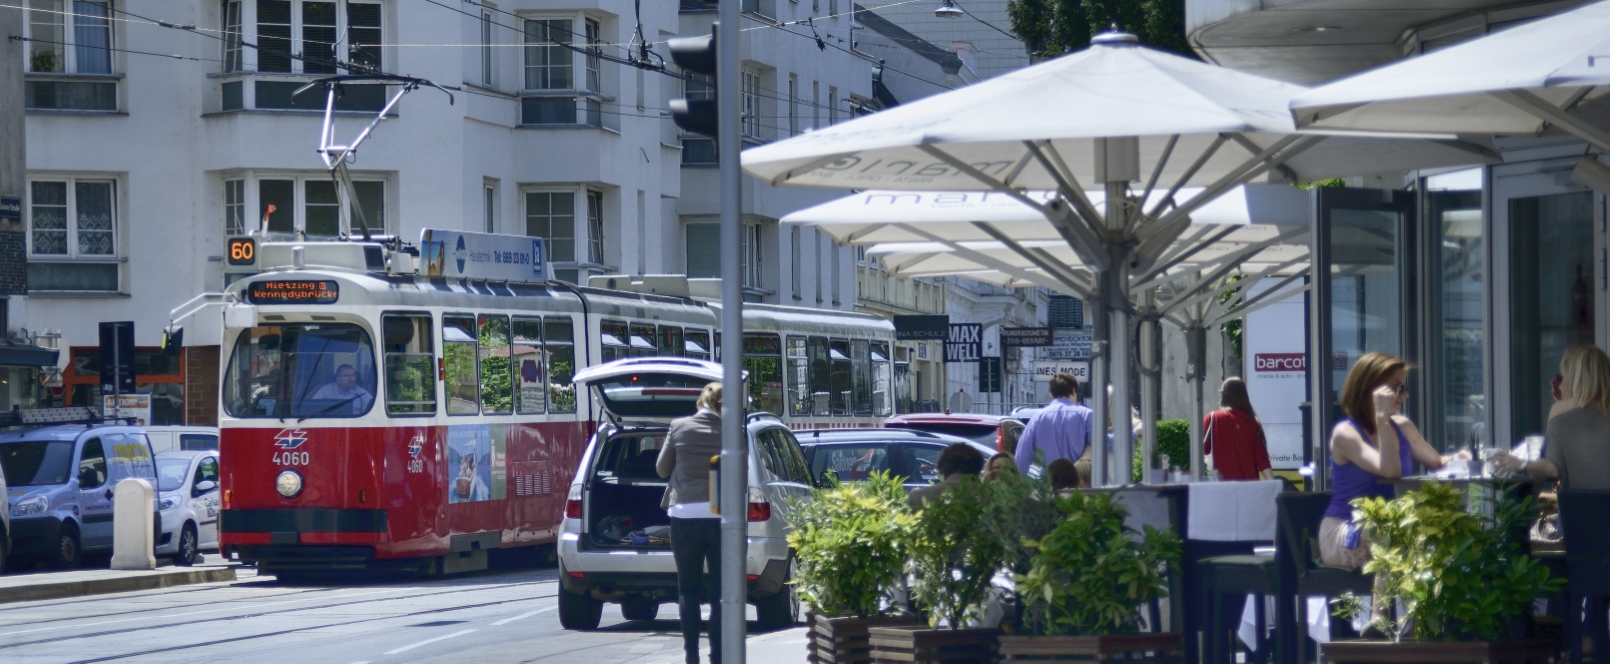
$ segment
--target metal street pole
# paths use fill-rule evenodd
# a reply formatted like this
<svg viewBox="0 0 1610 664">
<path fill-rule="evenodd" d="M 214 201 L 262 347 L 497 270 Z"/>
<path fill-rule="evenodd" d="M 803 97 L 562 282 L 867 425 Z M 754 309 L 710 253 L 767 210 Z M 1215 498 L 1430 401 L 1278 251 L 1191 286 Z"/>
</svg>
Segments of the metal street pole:
<svg viewBox="0 0 1610 664">
<path fill-rule="evenodd" d="M 748 482 L 745 437 L 747 391 L 742 383 L 742 253 L 740 141 L 741 104 L 738 2 L 728 0 L 718 3 L 716 39 L 717 63 L 715 80 L 718 124 L 717 140 L 719 167 L 722 321 L 721 355 L 723 364 L 722 452 L 719 502 L 721 517 L 721 626 L 720 661 L 726 664 L 745 664 L 746 594 L 745 578 Z"/>
</svg>

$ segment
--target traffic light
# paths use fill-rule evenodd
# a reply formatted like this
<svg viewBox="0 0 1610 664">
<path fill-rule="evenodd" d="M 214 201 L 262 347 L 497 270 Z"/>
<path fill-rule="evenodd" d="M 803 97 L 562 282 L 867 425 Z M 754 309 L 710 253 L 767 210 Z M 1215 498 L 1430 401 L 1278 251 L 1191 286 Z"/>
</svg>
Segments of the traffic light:
<svg viewBox="0 0 1610 664">
<path fill-rule="evenodd" d="M 714 86 L 717 58 L 715 37 L 719 27 L 719 23 L 712 26 L 712 35 L 671 39 L 668 44 L 672 59 L 684 72 L 692 72 L 707 75 L 712 82 L 712 91 Z M 670 101 L 669 108 L 674 122 L 685 131 L 715 137 L 717 133 L 717 106 L 714 98 L 698 99 L 679 98 Z"/>
</svg>

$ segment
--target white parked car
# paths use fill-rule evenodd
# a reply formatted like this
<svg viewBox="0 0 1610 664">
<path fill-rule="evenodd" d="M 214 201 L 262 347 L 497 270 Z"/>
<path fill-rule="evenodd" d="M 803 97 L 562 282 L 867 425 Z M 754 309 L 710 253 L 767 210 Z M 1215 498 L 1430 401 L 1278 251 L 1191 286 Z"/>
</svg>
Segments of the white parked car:
<svg viewBox="0 0 1610 664">
<path fill-rule="evenodd" d="M 677 574 L 668 537 L 669 516 L 659 505 L 668 483 L 656 473 L 655 462 L 673 418 L 694 415 L 696 399 L 706 383 L 722 380 L 722 365 L 683 358 L 646 357 L 617 360 L 577 372 L 574 383 L 596 390 L 606 417 L 590 442 L 569 492 L 558 549 L 560 570 L 559 621 L 565 629 L 596 630 L 604 603 L 618 603 L 627 620 L 654 620 L 661 603 L 677 602 Z M 777 416 L 754 412 L 747 419 L 749 504 L 746 567 L 749 603 L 755 605 L 762 630 L 792 625 L 797 619 L 799 601 L 792 580 L 793 560 L 787 541 L 789 501 L 809 498 L 810 468 L 792 432 Z"/>
<path fill-rule="evenodd" d="M 155 552 L 157 556 L 171 556 L 176 565 L 189 566 L 199 561 L 203 550 L 217 551 L 219 547 L 219 525 L 220 500 L 218 451 L 164 451 L 155 456 L 158 480 L 157 495 L 157 508 L 161 516 L 161 528 Z"/>
<path fill-rule="evenodd" d="M 206 450 L 217 451 L 219 447 L 219 431 L 217 427 L 164 425 L 143 427 L 155 453 L 184 450 Z"/>
</svg>

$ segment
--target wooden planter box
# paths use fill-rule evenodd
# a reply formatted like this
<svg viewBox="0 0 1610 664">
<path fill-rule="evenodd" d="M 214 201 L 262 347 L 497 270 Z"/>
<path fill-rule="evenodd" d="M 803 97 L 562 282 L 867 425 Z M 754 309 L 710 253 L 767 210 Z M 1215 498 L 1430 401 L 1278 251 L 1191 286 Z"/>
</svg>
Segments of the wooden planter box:
<svg viewBox="0 0 1610 664">
<path fill-rule="evenodd" d="M 880 626 L 917 625 L 916 617 L 908 616 L 861 619 L 843 615 L 833 616 L 814 614 L 807 615 L 808 631 L 808 661 L 812 664 L 837 664 L 852 663 L 863 664 L 871 662 L 871 645 L 869 641 L 868 628 Z"/>
<path fill-rule="evenodd" d="M 1501 662 L 1547 662 L 1559 654 L 1554 643 L 1540 640 L 1489 641 L 1454 642 L 1407 641 L 1395 643 L 1388 641 L 1340 641 L 1321 645 L 1321 661 L 1330 664 L 1353 663 L 1460 663 L 1497 664 Z"/>
<path fill-rule="evenodd" d="M 956 630 L 923 626 L 875 627 L 869 630 L 871 646 L 871 662 L 883 664 L 973 664 L 994 662 L 1000 630 L 991 628 L 973 628 Z"/>
<path fill-rule="evenodd" d="M 1142 633 L 1102 636 L 999 636 L 999 653 L 1003 662 L 1108 662 L 1113 661 L 1163 663 L 1177 663 L 1182 661 L 1183 651 L 1182 641 L 1179 633 Z"/>
</svg>

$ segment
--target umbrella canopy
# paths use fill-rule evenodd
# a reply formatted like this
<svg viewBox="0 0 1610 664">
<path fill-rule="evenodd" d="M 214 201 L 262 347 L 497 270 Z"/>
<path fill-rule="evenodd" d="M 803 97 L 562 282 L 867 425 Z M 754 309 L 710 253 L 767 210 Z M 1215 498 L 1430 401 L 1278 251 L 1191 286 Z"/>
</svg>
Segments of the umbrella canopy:
<svg viewBox="0 0 1610 664">
<path fill-rule="evenodd" d="M 1057 189 L 1070 177 L 1087 182 L 1107 181 L 1094 165 L 1104 138 L 1139 137 L 1138 170 L 1149 174 L 1162 162 L 1161 181 L 1206 185 L 1247 166 L 1248 160 L 1268 150 L 1296 130 L 1288 109 L 1289 100 L 1306 88 L 1196 61 L 1122 41 L 1107 41 L 1081 51 L 977 84 L 791 138 L 746 150 L 742 156 L 746 172 L 774 184 L 858 188 L 969 190 L 1000 188 L 933 154 L 935 148 L 1002 185 L 1015 188 Z M 1328 140 L 1313 149 L 1270 160 L 1283 162 L 1295 178 L 1310 179 L 1479 162 L 1484 157 L 1468 145 L 1348 138 Z M 1058 156 L 1038 157 L 1028 145 L 1037 144 Z M 1169 152 L 1187 157 L 1168 160 Z"/>
<path fill-rule="evenodd" d="M 1329 130 L 1531 135 L 1541 133 L 1547 124 L 1557 125 L 1610 151 L 1606 135 L 1591 126 L 1607 117 L 1610 76 L 1610 0 L 1525 24 L 1322 86 L 1294 96 L 1291 109 L 1300 126 Z"/>
</svg>

